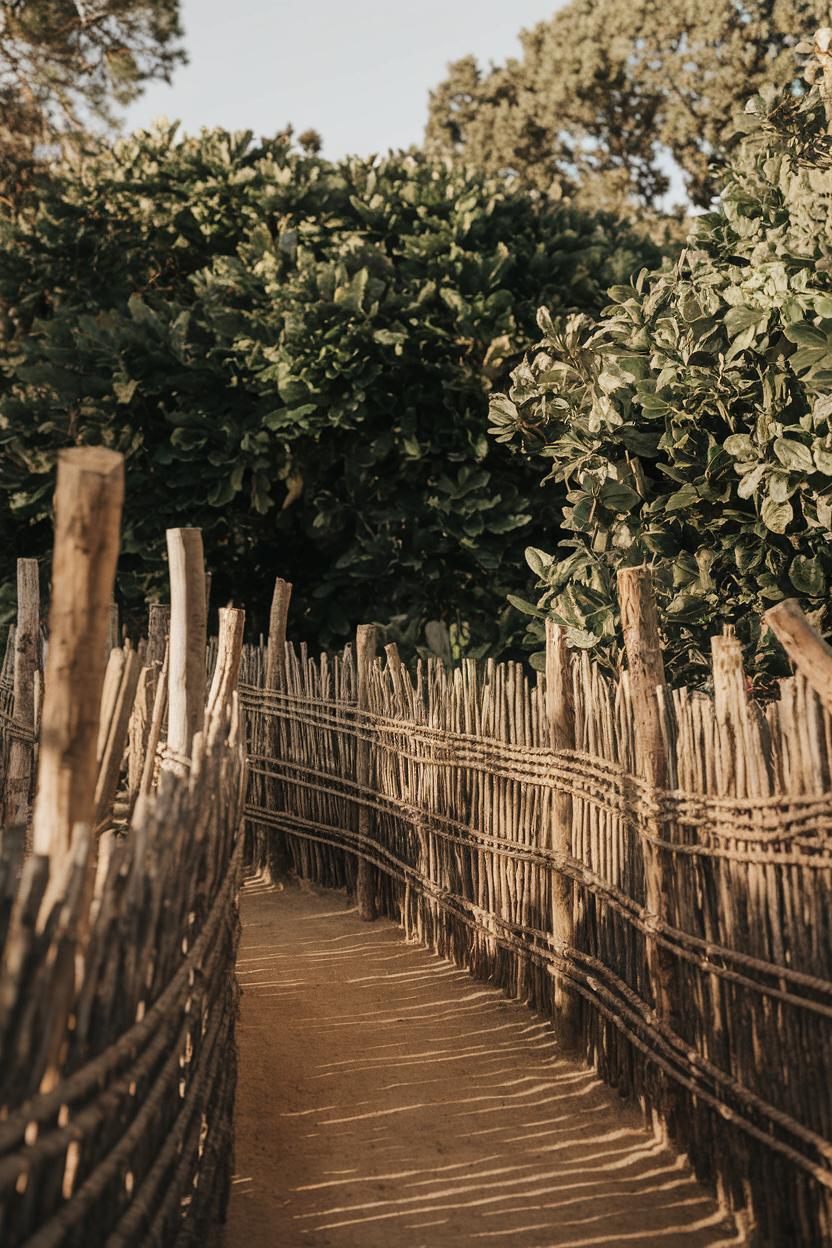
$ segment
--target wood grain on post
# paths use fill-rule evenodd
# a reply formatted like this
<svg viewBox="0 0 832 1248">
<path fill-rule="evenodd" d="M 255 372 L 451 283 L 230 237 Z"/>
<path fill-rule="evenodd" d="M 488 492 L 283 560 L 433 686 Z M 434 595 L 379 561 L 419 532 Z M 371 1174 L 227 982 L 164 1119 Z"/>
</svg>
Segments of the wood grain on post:
<svg viewBox="0 0 832 1248">
<path fill-rule="evenodd" d="M 97 826 L 109 815 L 116 792 L 129 732 L 130 721 L 135 699 L 141 668 L 138 655 L 132 648 L 126 649 L 121 677 L 105 744 L 99 763 L 95 797 L 95 821 Z"/>
<path fill-rule="evenodd" d="M 369 709 L 369 672 L 376 655 L 378 635 L 376 627 L 372 625 L 360 625 L 357 630 L 356 643 L 357 689 L 357 705 L 360 712 Z M 376 918 L 375 890 L 376 886 L 375 871 L 369 862 L 359 853 L 357 865 L 356 888 L 356 898 L 359 917 L 370 922 Z M 370 746 L 368 741 L 359 738 L 356 743 L 356 781 L 360 790 L 368 789 L 370 777 Z M 360 805 L 358 815 L 358 827 L 359 849 L 366 845 L 371 831 L 371 812 L 366 806 Z"/>
<path fill-rule="evenodd" d="M 74 825 L 91 826 L 94 820 L 98 726 L 107 655 L 110 620 L 124 492 L 123 456 L 102 448 L 75 448 L 59 454 L 55 503 L 55 533 L 46 677 L 41 723 L 38 776 L 33 825 L 34 851 L 65 861 L 69 855 Z"/>
<path fill-rule="evenodd" d="M 207 702 L 207 718 L 210 719 L 222 716 L 236 687 L 242 654 L 245 614 L 244 610 L 227 607 L 220 609 L 217 659 Z"/>
<path fill-rule="evenodd" d="M 147 665 L 151 666 L 157 662 L 160 666 L 164 660 L 170 628 L 170 605 L 160 603 L 150 603 L 148 609 L 148 642 L 146 656 Z"/>
<path fill-rule="evenodd" d="M 272 691 L 284 686 L 286 674 L 286 646 L 288 613 L 292 594 L 292 584 L 280 578 L 276 578 L 270 610 L 266 655 L 265 688 Z M 262 847 L 259 853 L 264 861 L 268 861 L 270 873 L 273 879 L 282 879 L 290 873 L 291 861 L 286 834 L 282 830 L 274 829 L 268 832 L 268 849 Z M 266 721 L 263 742 L 266 753 L 274 757 L 277 738 L 277 728 L 273 716 L 268 716 Z"/>
<path fill-rule="evenodd" d="M 266 662 L 266 679 L 265 684 L 267 689 L 276 689 L 282 684 L 285 672 L 285 647 L 287 632 L 287 620 L 292 591 L 292 584 L 280 578 L 276 578 L 270 612 Z"/>
<path fill-rule="evenodd" d="M 139 796 L 143 797 L 150 793 L 153 781 L 157 754 L 168 698 L 169 647 L 166 646 L 161 670 L 155 688 L 153 709 L 139 788 Z"/>
<path fill-rule="evenodd" d="M 38 645 L 40 622 L 39 579 L 37 559 L 17 559 L 17 621 L 15 630 L 13 675 L 14 687 L 14 717 L 17 727 L 31 738 L 27 741 L 17 735 L 11 736 L 5 798 L 5 821 L 7 826 L 25 825 L 28 819 L 34 745 L 35 717 L 35 678 L 38 662 Z"/>
<path fill-rule="evenodd" d="M 795 599 L 787 599 L 764 613 L 763 619 L 778 639 L 797 671 L 801 673 L 818 696 L 828 712 L 832 715 L 832 649 L 810 623 Z"/>
<path fill-rule="evenodd" d="M 669 769 L 658 692 L 667 689 L 650 568 L 643 565 L 618 570 L 618 590 L 632 701 L 636 754 L 639 773 L 653 791 L 667 788 Z M 672 986 L 673 964 L 671 954 L 654 940 L 647 938 L 646 946 L 648 969 L 658 1013 L 666 1022 L 671 1019 L 674 999 Z M 661 848 L 643 840 L 646 904 L 649 911 L 661 919 L 666 913 L 666 895 L 671 883 L 666 874 Z M 653 819 L 652 835 L 661 836 L 662 830 Z"/>
<path fill-rule="evenodd" d="M 547 715 L 552 750 L 556 752 L 575 750 L 575 715 L 571 674 L 564 630 L 547 618 L 546 625 L 546 655 L 545 686 Z M 556 868 L 551 875 L 553 936 L 558 943 L 573 949 L 575 941 L 574 916 L 574 889 L 571 879 Z M 579 1028 L 579 999 L 559 973 L 555 975 L 555 1003 L 559 1016 L 559 1039 L 565 1048 L 575 1048 L 578 1042 Z M 552 848 L 559 855 L 571 860 L 573 804 L 571 794 L 557 788 L 553 795 Z"/>
<path fill-rule="evenodd" d="M 189 759 L 194 733 L 201 729 L 205 706 L 205 655 L 207 640 L 204 555 L 201 530 L 194 528 L 167 529 L 167 541 L 171 595 L 168 688 L 168 747 L 173 755 Z"/>
</svg>

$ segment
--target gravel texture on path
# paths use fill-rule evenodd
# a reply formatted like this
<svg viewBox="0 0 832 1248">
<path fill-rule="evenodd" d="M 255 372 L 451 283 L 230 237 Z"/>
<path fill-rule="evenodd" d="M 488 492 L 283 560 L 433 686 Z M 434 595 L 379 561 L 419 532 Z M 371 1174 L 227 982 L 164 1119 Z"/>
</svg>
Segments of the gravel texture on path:
<svg viewBox="0 0 832 1248">
<path fill-rule="evenodd" d="M 713 1248 L 738 1244 L 711 1198 L 696 1183 L 686 1162 L 645 1132 L 641 1118 L 588 1070 L 558 1052 L 551 1025 L 540 1016 L 405 938 L 389 920 L 362 924 L 345 895 L 294 884 L 278 890 L 251 880 L 242 897 L 243 934 L 237 967 L 244 994 L 238 1031 L 240 1066 L 236 1127 L 236 1168 L 224 1248 L 592 1248 L 624 1246 L 679 1248 Z"/>
</svg>

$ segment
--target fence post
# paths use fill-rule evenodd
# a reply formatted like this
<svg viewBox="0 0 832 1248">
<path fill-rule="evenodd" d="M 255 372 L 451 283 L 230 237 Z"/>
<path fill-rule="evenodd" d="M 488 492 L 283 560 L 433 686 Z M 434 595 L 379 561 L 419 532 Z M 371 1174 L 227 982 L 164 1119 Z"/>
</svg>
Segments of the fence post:
<svg viewBox="0 0 832 1248">
<path fill-rule="evenodd" d="M 662 724 L 662 713 L 657 690 L 666 690 L 666 680 L 658 628 L 656 605 L 649 567 L 643 566 L 619 569 L 618 590 L 633 709 L 636 756 L 638 772 L 650 788 L 652 797 L 655 791 L 666 788 L 668 781 L 668 760 Z M 658 1014 L 664 1021 L 672 1024 L 673 1004 L 672 978 L 673 966 L 672 955 L 648 936 L 646 946 L 648 971 Z M 665 873 L 661 847 L 643 840 L 646 903 L 648 911 L 660 919 L 666 914 L 665 895 L 670 885 Z"/>
<path fill-rule="evenodd" d="M 17 729 L 30 735 L 29 741 L 18 735 L 11 736 L 4 808 L 6 826 L 26 826 L 28 819 L 34 746 L 35 708 L 35 674 L 37 667 L 40 614 L 38 564 L 36 559 L 17 559 L 17 622 L 15 632 L 14 661 L 14 717 Z"/>
<path fill-rule="evenodd" d="M 266 658 L 265 685 L 266 690 L 276 690 L 285 685 L 285 651 L 287 632 L 287 621 L 292 591 L 292 584 L 278 577 L 275 581 L 270 611 Z M 286 833 L 276 829 L 263 833 L 258 831 L 258 837 L 269 838 L 265 845 L 260 841 L 257 857 L 262 863 L 267 864 L 270 875 L 279 879 L 288 876 L 291 865 Z M 263 713 L 266 718 L 263 740 L 266 753 L 273 757 L 277 738 L 277 731 L 274 719 L 275 711 L 264 709 Z"/>
<path fill-rule="evenodd" d="M 207 702 L 207 719 L 220 716 L 236 687 L 242 652 L 245 612 L 241 609 L 229 608 L 220 608 L 217 659 Z"/>
<path fill-rule="evenodd" d="M 270 612 L 266 662 L 266 689 L 278 689 L 283 682 L 285 671 L 285 647 L 287 632 L 287 620 L 292 591 L 292 584 L 280 578 L 276 578 Z"/>
<path fill-rule="evenodd" d="M 205 602 L 205 573 L 201 530 L 194 528 L 167 529 L 167 541 L 171 590 L 170 647 L 168 682 L 168 747 L 173 768 L 181 767 L 182 760 L 190 758 L 193 735 L 201 728 L 205 707 L 205 656 L 207 641 Z"/>
<path fill-rule="evenodd" d="M 832 649 L 808 621 L 795 599 L 787 599 L 764 612 L 763 619 L 775 635 L 796 669 L 801 673 L 820 699 L 827 711 L 832 715 Z"/>
<path fill-rule="evenodd" d="M 369 673 L 376 654 L 378 635 L 375 625 L 359 625 L 357 630 L 356 641 L 357 685 L 357 705 L 359 712 L 369 710 Z M 357 862 L 356 897 L 359 917 L 367 922 L 377 918 L 375 900 L 375 872 L 370 864 L 359 854 Z M 371 755 L 369 741 L 359 736 L 356 745 L 356 781 L 359 787 L 359 795 L 365 794 L 369 785 Z M 358 839 L 359 851 L 363 848 L 369 838 L 371 827 L 371 811 L 365 806 L 360 804 L 358 812 Z M 359 731 L 363 733 L 363 727 L 359 722 Z"/>
<path fill-rule="evenodd" d="M 551 748 L 554 752 L 575 750 L 575 717 L 571 675 L 564 631 L 551 620 L 546 619 L 546 658 L 545 681 L 546 708 L 550 731 Z M 553 936 L 558 943 L 573 949 L 575 940 L 574 917 L 574 888 L 572 880 L 556 867 L 551 875 Z M 565 1048 L 577 1048 L 579 1037 L 579 998 L 561 974 L 555 974 L 555 1004 L 558 1011 L 560 1041 Z M 572 830 L 573 804 L 571 794 L 556 788 L 553 795 L 552 847 L 555 853 L 567 859 L 572 859 Z"/>
<path fill-rule="evenodd" d="M 75 448 L 59 453 L 55 502 L 55 532 L 47 662 L 41 725 L 37 789 L 33 822 L 34 851 L 64 861 L 68 858 L 74 825 L 92 826 L 94 815 L 98 726 L 107 655 L 112 596 L 118 552 L 124 489 L 123 456 L 102 448 Z"/>
<path fill-rule="evenodd" d="M 164 660 L 168 635 L 170 628 L 170 605 L 161 603 L 150 603 L 148 610 L 148 642 L 146 654 L 146 662 L 149 667 L 156 663 L 161 664 Z"/>
</svg>

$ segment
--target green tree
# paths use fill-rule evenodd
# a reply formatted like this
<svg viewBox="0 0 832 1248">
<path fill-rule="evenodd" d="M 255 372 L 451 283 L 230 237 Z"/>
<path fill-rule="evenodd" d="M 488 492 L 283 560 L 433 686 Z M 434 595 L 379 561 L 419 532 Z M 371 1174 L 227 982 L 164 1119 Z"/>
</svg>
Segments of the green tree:
<svg viewBox="0 0 832 1248">
<path fill-rule="evenodd" d="M 530 639 L 540 641 L 543 615 L 550 614 L 569 628 L 572 644 L 617 658 L 618 636 L 615 572 L 621 564 L 652 563 L 664 612 L 668 652 L 676 676 L 698 678 L 707 670 L 708 639 L 724 622 L 735 625 L 756 673 L 774 671 L 773 646 L 760 632 L 760 616 L 767 606 L 791 594 L 801 598 L 823 628 L 832 627 L 832 398 L 832 146 L 821 84 L 801 97 L 769 86 L 750 101 L 743 123 L 744 134 L 716 211 L 702 217 L 686 249 L 675 263 L 610 290 L 614 301 L 597 324 L 584 317 L 559 318 L 540 312 L 541 348 L 514 371 L 511 390 L 491 401 L 492 432 L 550 466 L 549 479 L 563 506 L 563 524 L 571 533 L 554 556 L 539 548 L 526 552 L 542 588 Z"/>
<path fill-rule="evenodd" d="M 601 309 L 606 288 L 659 256 L 614 218 L 548 206 L 502 180 L 451 169 L 412 155 L 334 163 L 292 149 L 288 135 L 254 146 L 250 136 L 217 131 L 181 141 L 169 129 L 134 136 L 81 166 L 66 166 L 44 184 L 39 204 L 6 224 L 0 241 L 0 294 L 8 313 L 1 352 L 0 435 L 5 525 L 0 575 L 10 576 L 12 553 L 42 554 L 49 546 L 48 510 L 55 450 L 70 443 L 102 442 L 125 451 L 129 484 L 119 591 L 129 604 L 164 586 L 163 529 L 183 522 L 203 527 L 219 601 L 232 595 L 252 609 L 264 603 L 276 572 L 294 581 L 299 634 L 329 644 L 365 619 L 419 632 L 427 619 L 440 618 L 479 645 L 500 647 L 512 634 L 504 596 L 523 590 L 528 575 L 515 558 L 517 544 L 550 536 L 556 509 L 536 490 L 542 471 L 489 442 L 481 416 L 492 379 L 503 380 L 534 334 L 536 308 L 543 296 L 561 311 Z"/>
<path fill-rule="evenodd" d="M 57 149 L 83 147 L 92 128 L 112 125 L 112 106 L 130 103 L 149 79 L 168 79 L 174 67 L 185 58 L 180 45 L 179 0 L 0 0 L 0 190 L 7 199 L 14 199 L 30 175 L 34 165 Z"/>
<path fill-rule="evenodd" d="M 766 82 L 784 86 L 795 83 L 792 31 L 810 29 L 829 18 L 827 0 L 600 0 L 572 0 L 547 21 L 521 33 L 522 56 L 483 72 L 471 56 L 450 66 L 447 79 L 431 94 L 426 140 L 428 151 L 454 156 L 489 171 L 515 171 L 546 192 L 574 194 L 577 190 L 587 203 L 617 205 L 630 199 L 650 206 L 669 186 L 661 154 L 669 152 L 684 172 L 688 194 L 694 203 L 708 208 L 718 185 L 711 162 L 723 152 L 735 109 Z"/>
</svg>

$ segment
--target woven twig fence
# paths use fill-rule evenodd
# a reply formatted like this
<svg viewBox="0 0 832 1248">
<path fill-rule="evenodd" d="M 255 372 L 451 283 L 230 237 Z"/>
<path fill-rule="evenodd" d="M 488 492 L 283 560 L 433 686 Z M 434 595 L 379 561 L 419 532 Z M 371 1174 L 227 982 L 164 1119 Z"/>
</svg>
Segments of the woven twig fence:
<svg viewBox="0 0 832 1248">
<path fill-rule="evenodd" d="M 148 642 L 115 646 L 111 604 L 123 480 L 121 456 L 85 449 L 66 453 L 59 462 L 49 639 L 39 745 L 18 729 L 38 700 L 21 696 L 23 669 L 34 680 L 36 655 L 20 628 L 26 614 L 19 587 L 11 706 L 0 722 L 0 742 L 25 740 L 32 749 L 6 778 L 4 824 L 0 833 L 0 1243 L 5 1247 L 203 1244 L 224 1215 L 233 1161 L 232 1123 L 236 1073 L 234 1035 L 238 996 L 234 973 L 246 768 L 241 714 L 236 691 L 244 613 L 222 610 L 218 644 L 212 645 L 212 682 L 206 688 L 206 600 L 199 530 L 169 530 L 172 609 L 151 609 Z M 36 785 L 29 770 L 37 757 Z"/>
<path fill-rule="evenodd" d="M 77 845 L 77 865 L 39 931 L 38 914 L 50 880 L 48 858 L 29 856 L 16 886 L 17 864 L 6 844 L 0 862 L 0 1220 L 2 1245 L 102 1245 L 204 1243 L 207 1228 L 225 1212 L 232 1156 L 231 1128 L 236 1071 L 233 1035 L 238 1000 L 233 970 L 238 935 L 236 902 L 242 841 L 237 835 L 242 808 L 243 759 L 237 712 L 213 742 L 198 741 L 187 780 L 163 772 L 159 788 L 125 838 L 114 841 L 100 870 L 91 919 L 86 923 L 85 846 Z"/>
<path fill-rule="evenodd" d="M 660 1117 L 691 1157 L 696 1170 L 764 1243 L 815 1245 L 832 1242 L 829 1193 L 832 1188 L 832 973 L 832 719 L 802 675 L 782 682 L 779 700 L 762 709 L 747 700 L 737 644 L 729 637 L 717 640 L 713 696 L 685 689 L 652 691 L 668 783 L 660 788 L 644 779 L 644 744 L 631 673 L 612 680 L 583 657 L 566 658 L 550 634 L 549 682 L 516 664 L 466 661 L 452 671 L 437 661 L 420 662 L 413 677 L 394 653 L 357 665 L 354 651 L 315 658 L 288 644 L 277 682 L 262 645 L 245 654 L 240 696 L 247 711 L 251 774 L 247 810 L 251 850 L 265 868 L 287 853 L 297 873 L 325 885 L 355 888 L 361 911 L 382 910 L 439 953 L 510 990 L 558 1020 L 562 1037 L 595 1065 L 604 1078 Z M 568 720 L 571 711 L 572 748 L 552 749 L 553 738 Z"/>
</svg>

